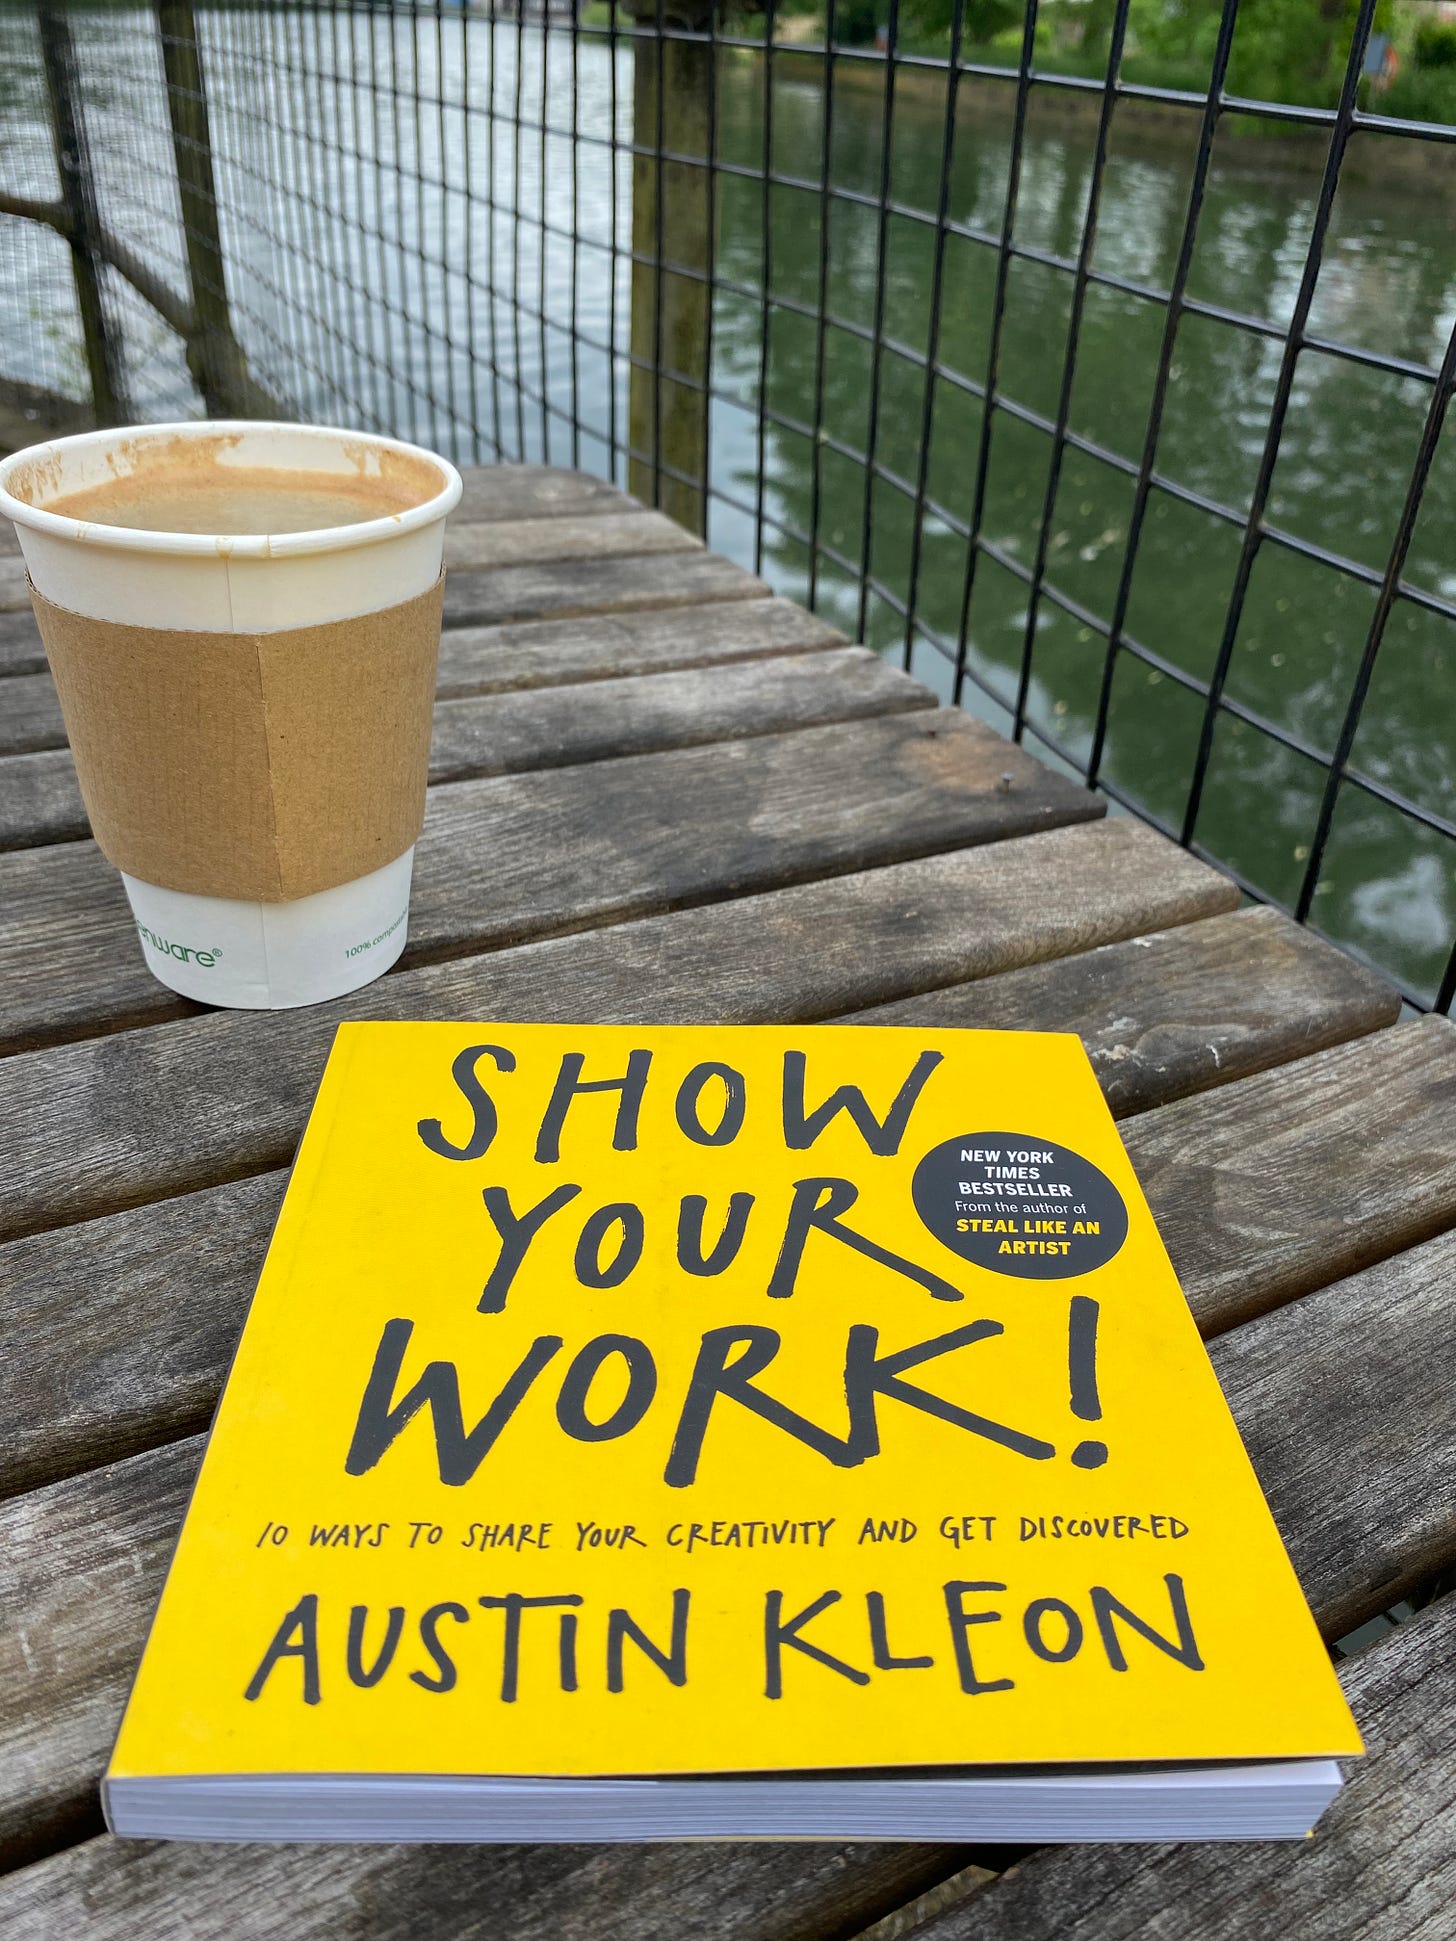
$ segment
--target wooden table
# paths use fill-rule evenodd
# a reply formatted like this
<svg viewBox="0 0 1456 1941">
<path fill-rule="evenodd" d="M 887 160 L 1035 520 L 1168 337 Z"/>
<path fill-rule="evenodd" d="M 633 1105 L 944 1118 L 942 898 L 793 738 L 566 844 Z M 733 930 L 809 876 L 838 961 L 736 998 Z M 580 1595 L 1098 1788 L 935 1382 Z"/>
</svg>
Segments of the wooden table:
<svg viewBox="0 0 1456 1941">
<path fill-rule="evenodd" d="M 1442 1019 L 1402 1021 L 1380 981 L 1270 911 L 1245 907 L 1220 875 L 1049 770 L 607 485 L 562 471 L 516 466 L 473 473 L 452 534 L 429 819 L 419 851 L 410 948 L 399 970 L 353 998 L 299 1013 L 210 1013 L 170 995 L 144 971 L 117 880 L 91 845 L 14 550 L 0 556 L 0 908 L 0 1118 L 10 1137 L 1 1220 L 0 1501 L 0 1932 L 9 1937 L 568 1937 L 575 1941 L 852 1937 L 1297 1937 L 1403 1941 L 1456 1934 L 1456 1840 L 1440 1821 L 1456 1790 L 1456 1598 L 1445 1598 L 1344 1667 L 1373 1750 L 1312 1843 L 1295 1847 L 1046 1849 L 1022 1858 L 942 1846 L 721 1845 L 602 1848 L 233 1848 L 115 1842 L 101 1832 L 96 1786 L 335 1019 L 409 1016 L 760 1021 L 847 1018 L 1080 1031 L 1116 1113 L 1319 1621 L 1334 1640 L 1429 1580 L 1456 1552 L 1451 1349 L 1456 1212 L 1456 1026 Z"/>
</svg>

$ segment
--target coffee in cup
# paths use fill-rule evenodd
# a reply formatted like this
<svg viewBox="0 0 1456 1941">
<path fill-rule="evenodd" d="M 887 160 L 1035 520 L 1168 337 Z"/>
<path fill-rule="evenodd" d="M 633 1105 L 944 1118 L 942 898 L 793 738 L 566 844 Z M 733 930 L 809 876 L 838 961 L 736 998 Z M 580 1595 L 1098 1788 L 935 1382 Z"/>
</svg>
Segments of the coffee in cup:
<svg viewBox="0 0 1456 1941">
<path fill-rule="evenodd" d="M 121 872 L 148 967 L 168 987 L 207 1002 L 267 1009 L 319 1001 L 367 984 L 396 961 L 405 945 L 413 844 L 422 820 L 439 621 L 444 522 L 462 492 L 458 472 L 435 454 L 374 435 L 283 424 L 217 422 L 97 432 L 29 448 L 0 464 L 0 510 L 15 520 L 95 836 Z"/>
</svg>

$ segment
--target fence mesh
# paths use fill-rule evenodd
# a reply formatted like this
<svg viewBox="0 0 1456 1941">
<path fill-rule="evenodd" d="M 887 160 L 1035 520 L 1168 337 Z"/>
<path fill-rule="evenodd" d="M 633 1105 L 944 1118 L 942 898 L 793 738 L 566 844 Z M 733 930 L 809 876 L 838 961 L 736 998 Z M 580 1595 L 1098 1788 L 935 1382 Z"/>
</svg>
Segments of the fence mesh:
<svg viewBox="0 0 1456 1941">
<path fill-rule="evenodd" d="M 1456 125 L 1380 111 L 1375 0 L 1328 9 L 1327 87 L 1293 103 L 1247 92 L 1267 9 L 1202 0 L 1203 31 L 1172 85 L 1159 74 L 1153 0 L 1001 9 L 988 39 L 986 0 L 948 0 L 938 27 L 885 0 L 871 41 L 858 0 L 755 12 L 603 7 L 531 18 L 445 6 L 13 8 L 0 17 L 7 201 L 59 195 L 40 45 L 47 15 L 65 14 L 103 229 L 119 246 L 99 270 L 126 410 L 140 418 L 202 413 L 198 358 L 116 264 L 137 263 L 174 293 L 173 322 L 210 278 L 260 396 L 283 413 L 395 431 L 471 463 L 503 459 L 585 466 L 701 527 L 710 542 L 1228 871 L 1393 977 L 1413 1004 L 1449 1009 L 1456 986 L 1453 454 L 1444 419 L 1456 376 Z M 0 217 L 8 263 L 4 375 L 77 402 L 88 394 L 70 251 L 63 237 L 14 212 Z M 178 161 L 205 143 L 221 272 L 189 256 Z M 178 91 L 207 112 L 177 133 Z M 177 77 L 195 35 L 201 86 Z"/>
</svg>

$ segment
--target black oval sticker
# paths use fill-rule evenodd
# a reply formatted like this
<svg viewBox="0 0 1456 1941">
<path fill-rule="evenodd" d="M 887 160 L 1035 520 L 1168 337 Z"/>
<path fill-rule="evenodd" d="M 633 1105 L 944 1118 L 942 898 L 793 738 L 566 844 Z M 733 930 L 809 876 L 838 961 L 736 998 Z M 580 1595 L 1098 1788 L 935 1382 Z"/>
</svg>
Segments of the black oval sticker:
<svg viewBox="0 0 1456 1941">
<path fill-rule="evenodd" d="M 959 1256 L 1000 1274 L 1033 1279 L 1061 1279 L 1087 1274 L 1114 1258 L 1128 1233 L 1127 1208 L 1119 1191 L 1099 1168 L 1067 1147 L 1027 1134 L 985 1131 L 948 1139 L 925 1154 L 914 1172 L 912 1194 L 917 1213 L 931 1234 Z"/>
</svg>

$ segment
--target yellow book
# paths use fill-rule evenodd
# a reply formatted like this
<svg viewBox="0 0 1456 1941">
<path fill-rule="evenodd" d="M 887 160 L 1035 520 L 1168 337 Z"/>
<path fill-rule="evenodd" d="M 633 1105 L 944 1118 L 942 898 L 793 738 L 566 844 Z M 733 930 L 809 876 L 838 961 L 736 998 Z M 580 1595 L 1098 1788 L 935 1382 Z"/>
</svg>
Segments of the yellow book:
<svg viewBox="0 0 1456 1941">
<path fill-rule="evenodd" d="M 343 1024 L 323 1077 L 106 1778 L 107 1815 L 121 1834 L 254 1838 L 973 1837 L 1249 1837 L 1307 1831 L 1361 1743 L 1122 1144 L 1076 1037 L 868 1027 L 619 1027 L 445 1023 Z"/>
</svg>

